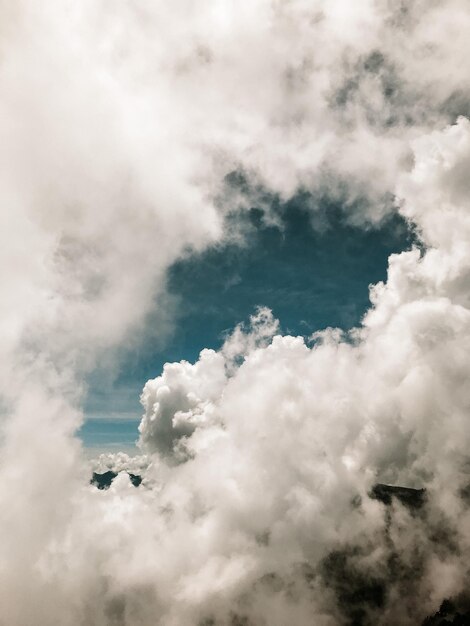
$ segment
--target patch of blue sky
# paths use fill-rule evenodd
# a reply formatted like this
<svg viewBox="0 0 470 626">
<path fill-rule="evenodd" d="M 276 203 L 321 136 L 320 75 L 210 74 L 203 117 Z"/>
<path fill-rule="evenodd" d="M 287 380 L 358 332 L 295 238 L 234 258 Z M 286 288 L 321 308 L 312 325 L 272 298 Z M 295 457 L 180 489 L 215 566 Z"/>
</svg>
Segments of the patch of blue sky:
<svg viewBox="0 0 470 626">
<path fill-rule="evenodd" d="M 206 347 L 219 348 L 225 335 L 238 323 L 247 319 L 259 305 L 268 306 L 280 321 L 283 332 L 306 336 L 328 326 L 348 329 L 358 325 L 369 305 L 369 285 L 385 279 L 389 254 L 409 248 L 413 241 L 413 235 L 402 218 L 394 214 L 378 226 L 367 228 L 350 225 L 339 210 L 325 211 L 321 229 L 312 227 L 311 215 L 300 201 L 291 203 L 281 211 L 281 228 L 269 224 L 258 208 L 247 213 L 243 227 L 247 242 L 242 247 L 233 243 L 218 245 L 197 254 L 190 254 L 173 265 L 168 272 L 168 290 L 175 304 L 173 332 L 164 346 L 155 332 L 149 332 L 139 346 L 122 354 L 118 375 L 114 379 L 98 370 L 90 380 L 90 390 L 85 409 L 88 419 L 80 433 L 86 447 L 98 447 L 121 442 L 126 445 L 138 438 L 137 426 L 141 411 L 139 397 L 143 386 L 148 379 L 159 375 L 165 361 L 196 360 L 200 350 Z"/>
<path fill-rule="evenodd" d="M 119 419 L 108 418 L 104 419 L 86 419 L 78 433 L 79 437 L 82 439 L 83 445 L 93 453 L 112 452 L 123 451 L 131 455 L 137 454 L 136 441 L 138 437 L 138 429 L 139 420 L 133 419 L 117 418 Z"/>
</svg>

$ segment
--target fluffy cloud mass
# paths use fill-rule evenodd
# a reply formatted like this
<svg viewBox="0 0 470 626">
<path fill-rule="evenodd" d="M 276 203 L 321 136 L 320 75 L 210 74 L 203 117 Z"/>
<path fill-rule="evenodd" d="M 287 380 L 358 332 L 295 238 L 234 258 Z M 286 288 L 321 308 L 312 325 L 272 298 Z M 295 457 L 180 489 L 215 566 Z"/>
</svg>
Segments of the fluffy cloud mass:
<svg viewBox="0 0 470 626">
<path fill-rule="evenodd" d="M 204 597 L 217 621 L 227 619 L 227 596 L 235 594 L 228 608 L 239 607 L 251 624 L 320 623 L 342 623 L 351 608 L 339 593 L 331 604 L 332 571 L 324 569 L 330 553 L 340 547 L 354 575 L 386 585 L 386 597 L 375 605 L 371 602 L 361 623 L 420 623 L 426 614 L 435 611 L 447 594 L 459 595 L 468 589 L 469 514 L 465 497 L 470 480 L 468 465 L 470 393 L 467 380 L 470 331 L 468 288 L 470 265 L 467 163 L 470 156 L 470 123 L 462 118 L 455 126 L 422 139 L 415 144 L 416 161 L 412 174 L 401 179 L 402 211 L 417 225 L 425 250 L 416 249 L 391 257 L 387 282 L 372 289 L 373 304 L 361 327 L 346 335 L 332 328 L 316 334 L 307 345 L 303 338 L 277 335 L 266 345 L 240 346 L 238 365 L 234 371 L 230 338 L 220 352 L 204 351 L 197 364 L 167 364 L 162 376 L 147 383 L 142 398 L 146 412 L 141 425 L 142 443 L 153 452 L 169 439 L 159 424 L 172 425 L 174 451 L 184 450 L 187 461 L 168 470 L 161 497 L 184 486 L 185 505 L 194 509 L 191 527 L 211 523 L 210 558 L 223 558 L 228 573 L 237 561 L 242 571 L 224 587 L 225 606 L 209 603 L 222 572 L 217 568 L 209 576 L 206 553 L 198 575 L 198 590 L 206 583 Z M 366 497 L 376 481 L 427 488 L 427 513 L 417 519 L 398 506 L 387 522 L 379 505 Z M 155 400 L 163 388 L 166 406 L 172 408 L 172 418 Z M 165 455 L 154 458 L 154 472 L 160 474 Z M 179 430 L 182 419 L 190 422 L 198 414 L 189 431 Z M 263 310 L 263 322 L 276 333 L 271 317 Z M 309 586 L 300 566 L 312 567 Z M 395 575 L 390 566 L 392 555 L 397 561 Z M 212 385 L 208 384 L 207 372 L 212 371 Z M 388 543 L 378 538 L 388 532 Z M 222 531 L 223 545 L 216 544 Z"/>
<path fill-rule="evenodd" d="M 203 2 L 50 2 L 41 7 L 24 0 L 0 3 L 0 287 L 0 384 L 2 423 L 0 471 L 0 623 L 4 626 L 135 626 L 336 624 L 418 624 L 449 596 L 464 603 L 470 575 L 469 463 L 470 243 L 469 187 L 470 135 L 466 34 L 470 18 L 466 2 L 309 1 Z M 106 492 L 89 485 L 88 468 L 76 437 L 86 374 L 139 332 L 149 315 L 165 315 L 165 272 L 179 256 L 232 236 L 224 230 L 224 216 L 263 200 L 263 189 L 285 201 L 303 190 L 310 192 L 312 217 L 321 208 L 314 199 L 327 195 L 342 203 L 348 221 L 368 227 L 396 209 L 416 228 L 419 246 L 390 258 L 387 282 L 371 288 L 371 307 L 360 327 L 348 333 L 329 328 L 308 339 L 282 335 L 269 310 L 260 307 L 247 326 L 238 326 L 219 351 L 203 350 L 197 363 L 168 363 L 159 377 L 145 384 L 140 439 L 144 459 L 101 459 L 101 466 L 142 471 L 146 478 L 138 489 L 122 471 Z M 426 488 L 426 506 L 414 512 L 395 499 L 388 508 L 368 495 L 376 482 Z M 235 171 L 249 183 L 238 188 L 226 183 Z"/>
</svg>

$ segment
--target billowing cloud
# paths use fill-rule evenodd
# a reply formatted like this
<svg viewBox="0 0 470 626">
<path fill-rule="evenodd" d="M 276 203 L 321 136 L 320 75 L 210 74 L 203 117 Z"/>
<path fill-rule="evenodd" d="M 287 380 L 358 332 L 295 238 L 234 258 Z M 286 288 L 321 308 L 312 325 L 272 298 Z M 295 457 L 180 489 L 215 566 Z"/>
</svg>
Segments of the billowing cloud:
<svg viewBox="0 0 470 626">
<path fill-rule="evenodd" d="M 197 387 L 198 416 L 210 405 L 210 416 L 193 421 L 190 431 L 179 431 L 178 445 L 187 453 L 186 464 L 168 469 L 160 497 L 178 500 L 182 510 L 193 511 L 191 526 L 212 522 L 211 535 L 225 535 L 221 545 L 210 547 L 211 558 L 232 551 L 226 566 L 228 573 L 240 558 L 244 575 L 228 581 L 221 595 L 225 602 L 217 609 L 212 608 L 213 580 L 205 568 L 187 579 L 186 599 L 193 601 L 194 578 L 198 580 L 197 606 L 202 598 L 222 622 L 236 605 L 233 593 L 251 623 L 283 624 L 290 614 L 298 624 L 308 623 L 314 614 L 319 624 L 341 619 L 341 597 L 329 606 L 329 593 L 322 586 L 331 574 L 327 554 L 341 547 L 345 563 L 364 581 L 371 577 L 384 586 L 384 598 L 366 607 L 370 614 L 367 623 L 418 623 L 448 595 L 464 592 L 468 585 L 468 511 L 462 495 L 469 485 L 468 463 L 469 429 L 468 353 L 470 338 L 470 315 L 467 298 L 470 262 L 465 164 L 470 155 L 470 123 L 464 119 L 443 132 L 432 134 L 416 143 L 416 167 L 400 184 L 404 213 L 416 222 L 426 251 L 414 249 L 391 258 L 387 284 L 373 287 L 373 305 L 360 328 L 345 336 L 335 329 L 316 334 L 310 346 L 300 337 L 275 335 L 268 345 L 249 345 L 235 371 L 224 346 L 219 353 L 204 351 L 196 364 L 167 364 L 162 376 L 147 383 L 142 399 L 147 412 L 141 424 L 142 442 L 157 452 L 168 439 L 159 422 L 178 428 Z M 387 532 L 383 511 L 366 496 L 375 482 L 427 487 L 427 514 L 416 519 L 398 506 Z M 291 606 L 300 599 L 287 593 L 288 586 L 305 584 L 296 568 L 309 566 L 314 588 L 299 593 L 304 608 Z M 165 396 L 171 398 L 171 413 L 161 413 L 150 392 L 166 383 Z M 399 567 L 413 577 L 408 590 L 402 588 L 403 581 L 389 568 L 393 550 Z M 213 362 L 213 387 L 201 374 Z M 447 532 L 453 539 L 447 546 L 432 535 Z M 275 597 L 277 616 L 269 612 L 266 595 Z M 158 457 L 165 463 L 164 453 L 154 459 L 155 475 L 162 471 Z M 243 545 L 230 547 L 239 533 Z M 389 532 L 389 546 L 379 536 Z M 169 374 L 174 373 L 178 383 L 171 385 Z"/>
<path fill-rule="evenodd" d="M 470 140 L 469 114 L 466 35 L 470 14 L 464 1 L 389 3 L 384 0 L 236 3 L 227 0 L 191 2 L 52 2 L 41 8 L 22 1 L 1 3 L 0 50 L 0 235 L 0 386 L 3 421 L 0 466 L 0 625 L 17 626 L 252 624 L 341 624 L 354 617 L 366 624 L 416 624 L 446 597 L 459 598 L 469 583 L 468 467 L 469 429 L 468 353 L 470 348 L 468 175 Z M 189 249 L 200 249 L 224 237 L 224 215 L 260 199 L 262 188 L 284 200 L 304 190 L 340 199 L 349 220 L 366 225 L 380 220 L 386 211 L 399 210 L 417 230 L 422 245 L 390 259 L 387 282 L 371 288 L 372 305 L 361 326 L 347 335 L 330 328 L 310 339 L 282 336 L 272 315 L 261 307 L 248 327 L 239 326 L 219 351 L 204 350 L 196 363 L 170 364 L 144 388 L 141 443 L 147 459 L 102 461 L 117 472 L 133 464 L 146 473 L 143 485 L 135 489 L 123 471 L 103 493 L 89 485 L 88 470 L 74 433 L 81 420 L 80 405 L 86 372 L 134 335 L 159 303 L 168 266 Z M 423 510 L 411 512 L 397 500 L 389 509 L 367 495 L 376 481 L 426 488 L 428 500 Z M 236 170 L 250 185 L 234 191 L 225 181 Z"/>
</svg>

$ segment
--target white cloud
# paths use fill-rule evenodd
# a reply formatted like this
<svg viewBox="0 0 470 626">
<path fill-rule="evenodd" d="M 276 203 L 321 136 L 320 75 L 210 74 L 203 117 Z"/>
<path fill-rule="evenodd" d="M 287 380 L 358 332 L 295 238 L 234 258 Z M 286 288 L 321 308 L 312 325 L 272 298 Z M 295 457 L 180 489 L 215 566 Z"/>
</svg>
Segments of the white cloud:
<svg viewBox="0 0 470 626">
<path fill-rule="evenodd" d="M 341 624 L 341 591 L 328 552 L 355 545 L 346 566 L 367 579 L 386 579 L 390 595 L 376 614 L 371 606 L 370 623 L 416 623 L 447 594 L 468 588 L 469 519 L 458 489 L 467 486 L 469 435 L 468 355 L 470 346 L 468 182 L 470 130 L 467 119 L 442 130 L 458 114 L 468 112 L 467 41 L 468 9 L 463 1 L 394 4 L 383 1 L 285 2 L 153 2 L 104 4 L 86 0 L 37 6 L 25 1 L 1 4 L 0 36 L 0 237 L 0 389 L 5 410 L 0 483 L 0 548 L 0 622 L 10 626 L 184 624 L 235 623 L 245 617 L 255 624 Z M 354 222 L 378 221 L 389 207 L 384 196 L 397 193 L 403 213 L 417 228 L 427 249 L 391 256 L 387 283 L 372 288 L 372 307 L 361 326 L 346 340 L 334 329 L 316 336 L 312 347 L 299 338 L 282 336 L 268 311 L 260 309 L 249 328 L 238 327 L 220 352 L 204 351 L 197 363 L 170 364 L 144 388 L 141 440 L 150 456 L 144 487 L 134 489 L 123 471 L 106 493 L 89 486 L 88 467 L 74 437 L 85 372 L 135 333 L 163 290 L 166 268 L 188 248 L 200 249 L 223 236 L 223 177 L 237 168 L 252 182 L 286 199 L 301 189 L 341 196 Z M 365 495 L 375 480 L 428 487 L 428 513 L 414 518 L 396 503 L 385 543 L 383 507 Z M 421 571 L 412 581 L 386 569 L 394 549 L 402 572 Z M 131 461 L 119 458 L 114 465 L 124 470 Z M 445 529 L 447 541 L 434 541 Z"/>
<path fill-rule="evenodd" d="M 387 284 L 374 288 L 374 306 L 350 341 L 335 332 L 318 333 L 311 348 L 299 337 L 275 336 L 268 345 L 258 345 L 237 328 L 235 340 L 249 347 L 237 368 L 231 363 L 227 379 L 222 376 L 226 348 L 209 356 L 218 363 L 213 385 L 199 385 L 198 406 L 210 406 L 210 418 L 194 422 L 192 430 L 181 433 L 188 458 L 185 465 L 167 470 L 160 498 L 180 503 L 173 515 L 193 514 L 188 530 L 212 520 L 210 535 L 215 543 L 220 533 L 230 545 L 232 534 L 241 534 L 245 548 L 232 547 L 234 560 L 240 552 L 256 558 L 241 580 L 228 584 L 223 594 L 228 610 L 234 607 L 231 591 L 242 597 L 250 592 L 256 579 L 273 572 L 282 577 L 299 562 L 307 562 L 315 569 L 328 551 L 351 543 L 358 546 L 357 567 L 369 572 L 376 567 L 389 586 L 389 601 L 383 623 L 415 623 L 433 608 L 426 599 L 431 594 L 436 609 L 445 596 L 465 589 L 468 579 L 468 514 L 458 494 L 468 483 L 469 411 L 470 401 L 467 380 L 470 322 L 466 289 L 458 290 L 469 277 L 468 219 L 460 171 L 470 154 L 470 125 L 463 119 L 457 125 L 417 143 L 415 169 L 399 186 L 405 197 L 402 211 L 415 221 L 428 248 L 421 257 L 417 249 L 392 257 Z M 405 510 L 397 511 L 391 531 L 395 551 L 412 570 L 414 549 L 422 550 L 421 573 L 415 577 L 408 617 L 399 614 L 394 597 L 401 585 L 385 569 L 390 550 L 378 538 L 383 519 L 378 507 L 369 501 L 366 494 L 376 481 L 428 488 L 428 517 L 412 522 Z M 199 363 L 166 365 L 163 376 L 146 384 L 146 390 L 162 384 L 167 371 L 185 372 L 193 384 L 198 384 L 198 368 L 204 368 L 208 353 L 203 352 Z M 254 623 L 285 623 L 269 613 L 257 614 L 258 591 L 252 591 L 253 598 L 242 606 Z M 461 534 L 453 548 L 431 543 L 433 531 L 448 526 Z M 176 418 L 189 402 L 191 385 L 172 393 L 171 415 Z M 159 429 L 151 426 L 146 415 L 141 423 L 142 442 L 153 441 L 153 449 L 159 451 Z M 298 623 L 305 623 L 326 605 L 326 592 L 307 606 Z M 204 597 L 198 568 L 188 580 L 198 579 L 198 604 L 202 595 L 210 607 L 213 585 L 209 578 Z M 225 553 L 226 543 L 208 548 L 210 555 Z M 363 506 L 353 511 L 351 503 L 358 494 L 363 498 Z M 441 578 L 449 573 L 452 569 L 452 586 L 442 586 Z M 143 401 L 148 413 L 153 404 L 144 390 Z M 366 542 L 375 535 L 376 556 Z M 264 536 L 268 545 L 262 550 L 255 545 Z M 160 464 L 155 462 L 155 472 L 162 472 Z M 373 623 L 382 623 L 376 613 Z M 273 335 L 278 329 L 270 322 Z M 156 422 L 162 417 L 154 410 Z"/>
</svg>

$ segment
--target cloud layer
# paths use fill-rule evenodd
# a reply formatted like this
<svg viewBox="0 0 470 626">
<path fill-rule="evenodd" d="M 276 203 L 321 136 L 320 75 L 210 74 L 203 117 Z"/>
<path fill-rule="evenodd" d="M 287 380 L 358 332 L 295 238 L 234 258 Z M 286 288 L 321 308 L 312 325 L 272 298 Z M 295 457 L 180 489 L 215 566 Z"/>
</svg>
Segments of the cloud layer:
<svg viewBox="0 0 470 626">
<path fill-rule="evenodd" d="M 347 336 L 332 328 L 316 335 L 309 346 L 303 338 L 275 335 L 277 328 L 269 312 L 261 310 L 245 334 L 240 327 L 219 352 L 203 351 L 197 364 L 167 364 L 162 375 L 145 386 L 142 399 L 146 412 L 141 425 L 141 443 L 154 457 L 155 477 L 166 473 L 160 498 L 180 503 L 173 517 L 190 515 L 188 530 L 197 545 L 200 526 L 210 525 L 208 550 L 192 575 L 183 577 L 183 596 L 192 608 L 202 606 L 222 622 L 237 605 L 252 624 L 285 624 L 290 614 L 295 623 L 342 623 L 340 596 L 331 599 L 325 587 L 325 557 L 336 549 L 344 549 L 356 575 L 382 582 L 387 592 L 378 606 L 359 606 L 368 616 L 363 623 L 417 623 L 439 607 L 446 595 L 458 595 L 468 588 L 469 515 L 464 496 L 470 480 L 468 464 L 470 394 L 467 385 L 470 318 L 467 287 L 470 267 L 467 196 L 467 161 L 470 157 L 470 123 L 462 118 L 455 126 L 422 139 L 415 145 L 416 163 L 411 175 L 400 182 L 404 213 L 417 224 L 425 250 L 414 249 L 391 258 L 387 284 L 373 287 L 373 305 L 362 326 Z M 376 481 L 428 489 L 427 513 L 416 520 L 397 504 L 391 521 L 367 495 Z M 289 596 L 288 585 L 305 586 L 300 567 L 310 567 L 310 586 Z M 401 578 L 390 570 L 391 553 L 401 565 Z M 267 345 L 260 345 L 255 337 L 274 335 Z M 220 593 L 213 593 L 224 574 L 228 577 Z M 413 577 L 403 588 L 403 573 Z M 438 532 L 450 539 L 435 539 Z"/>
<path fill-rule="evenodd" d="M 360 610 L 363 624 L 416 624 L 447 596 L 457 596 L 468 588 L 469 519 L 465 496 L 468 486 L 470 217 L 468 212 L 470 136 L 469 109 L 466 30 L 470 16 L 464 1 L 393 3 L 378 0 L 311 2 L 172 2 L 53 2 L 40 9 L 24 1 L 0 3 L 0 164 L 0 313 L 2 438 L 0 496 L 0 577 L 0 625 L 17 626 L 248 624 L 343 624 Z M 422 246 L 390 258 L 388 280 L 371 288 L 372 305 L 361 327 L 346 336 L 330 328 L 307 341 L 282 335 L 270 312 L 261 307 L 247 327 L 239 326 L 219 351 L 203 351 L 197 363 L 170 364 L 144 388 L 141 444 L 148 458 L 132 462 L 146 468 L 144 486 L 136 490 L 122 472 L 106 493 L 91 487 L 76 432 L 86 373 L 136 335 L 148 315 L 162 311 L 166 268 L 188 249 L 200 249 L 224 238 L 224 215 L 262 200 L 261 189 L 285 199 L 304 190 L 340 200 L 349 221 L 366 226 L 380 220 L 387 211 L 399 210 L 417 230 Z M 427 488 L 426 512 L 414 516 L 397 502 L 389 511 L 366 495 L 376 480 Z M 377 590 L 368 600 L 345 589 L 340 572 Z M 226 181 L 232 172 L 241 172 L 250 185 L 234 190 Z"/>
</svg>

